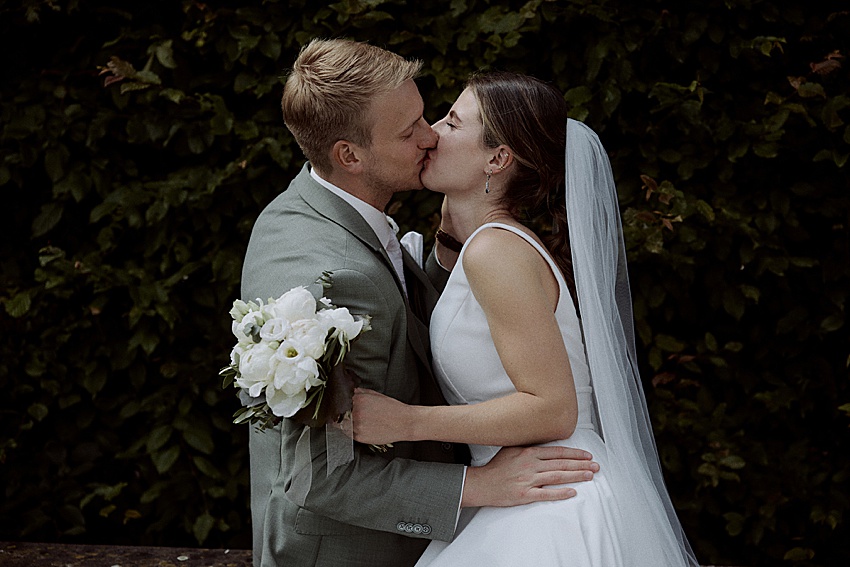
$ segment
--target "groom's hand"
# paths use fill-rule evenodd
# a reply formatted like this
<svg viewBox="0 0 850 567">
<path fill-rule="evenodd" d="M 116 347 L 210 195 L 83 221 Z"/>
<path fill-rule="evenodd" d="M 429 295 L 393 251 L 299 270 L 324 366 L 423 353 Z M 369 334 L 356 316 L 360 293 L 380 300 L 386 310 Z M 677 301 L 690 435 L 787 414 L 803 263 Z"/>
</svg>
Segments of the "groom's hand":
<svg viewBox="0 0 850 567">
<path fill-rule="evenodd" d="M 491 506 L 502 507 L 520 505 L 538 501 L 562 500 L 575 496 L 576 490 L 561 485 L 591 480 L 594 473 L 599 471 L 599 465 L 592 461 L 592 456 L 586 451 L 564 447 L 505 447 L 484 467 L 468 467 L 461 503 L 463 507 Z"/>
</svg>

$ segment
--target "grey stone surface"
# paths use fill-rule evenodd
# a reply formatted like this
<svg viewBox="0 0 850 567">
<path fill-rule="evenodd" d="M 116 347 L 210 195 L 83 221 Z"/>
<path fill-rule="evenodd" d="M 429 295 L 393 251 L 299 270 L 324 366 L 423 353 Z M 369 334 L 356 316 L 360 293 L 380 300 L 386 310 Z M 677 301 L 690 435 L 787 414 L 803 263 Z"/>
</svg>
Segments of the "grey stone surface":
<svg viewBox="0 0 850 567">
<path fill-rule="evenodd" d="M 185 548 L 63 544 L 44 543 L 0 542 L 0 566 L 5 567 L 251 567 L 251 550 L 238 550 Z"/>
</svg>

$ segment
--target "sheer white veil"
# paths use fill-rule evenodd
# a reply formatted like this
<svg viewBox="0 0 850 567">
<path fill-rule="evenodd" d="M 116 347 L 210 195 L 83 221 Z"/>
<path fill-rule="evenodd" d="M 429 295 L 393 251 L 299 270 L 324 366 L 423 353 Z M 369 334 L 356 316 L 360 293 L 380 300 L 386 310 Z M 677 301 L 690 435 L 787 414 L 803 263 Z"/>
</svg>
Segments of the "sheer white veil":
<svg viewBox="0 0 850 567">
<path fill-rule="evenodd" d="M 571 250 L 582 327 L 601 434 L 607 449 L 607 465 L 603 472 L 611 483 L 626 531 L 623 545 L 625 565 L 647 567 L 698 565 L 677 517 L 665 486 L 636 362 L 632 307 L 617 194 L 608 157 L 596 134 L 583 123 L 570 119 L 567 123 L 565 158 L 565 198 Z"/>
</svg>

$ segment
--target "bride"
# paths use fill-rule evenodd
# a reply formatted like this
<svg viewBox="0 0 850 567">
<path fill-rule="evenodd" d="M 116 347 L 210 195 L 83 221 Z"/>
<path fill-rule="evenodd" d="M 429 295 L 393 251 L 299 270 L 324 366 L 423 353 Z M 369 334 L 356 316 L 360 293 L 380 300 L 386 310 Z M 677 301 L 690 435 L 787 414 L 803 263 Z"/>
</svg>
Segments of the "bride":
<svg viewBox="0 0 850 567">
<path fill-rule="evenodd" d="M 555 88 L 529 77 L 505 73 L 474 75 L 446 117 L 433 126 L 440 136 L 438 147 L 430 153 L 421 177 L 425 187 L 446 194 L 436 255 L 451 276 L 432 316 L 430 327 L 434 368 L 450 407 L 409 406 L 369 390 L 357 390 L 354 409 L 355 440 L 375 444 L 426 439 L 470 444 L 473 466 L 485 465 L 503 446 L 537 444 L 567 445 L 591 452 L 602 470 L 589 482 L 575 486 L 577 494 L 573 499 L 507 508 L 464 509 L 453 542 L 432 542 L 417 565 L 436 567 L 461 565 L 614 567 L 621 566 L 651 567 L 697 565 L 666 492 L 635 362 L 631 304 L 616 194 L 607 157 L 596 135 L 580 122 L 568 120 L 565 100 Z M 519 221 L 521 217 L 539 217 L 554 229 L 544 240 Z"/>
</svg>

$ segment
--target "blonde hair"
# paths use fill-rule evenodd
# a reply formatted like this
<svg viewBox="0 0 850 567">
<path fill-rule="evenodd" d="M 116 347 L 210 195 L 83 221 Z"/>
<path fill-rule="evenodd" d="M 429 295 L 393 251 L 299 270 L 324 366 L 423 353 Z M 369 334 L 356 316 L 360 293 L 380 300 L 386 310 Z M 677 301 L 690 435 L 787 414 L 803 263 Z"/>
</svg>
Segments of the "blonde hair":
<svg viewBox="0 0 850 567">
<path fill-rule="evenodd" d="M 302 48 L 286 81 L 281 103 L 284 121 L 307 158 L 318 171 L 329 172 L 332 167 L 329 153 L 336 141 L 345 140 L 366 147 L 370 146 L 372 125 L 369 115 L 370 104 L 375 96 L 395 89 L 419 74 L 423 63 L 417 60 L 409 61 L 396 54 L 365 43 L 338 39 L 329 40 L 315 39 Z"/>
</svg>

